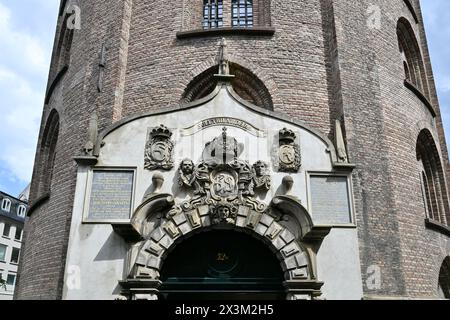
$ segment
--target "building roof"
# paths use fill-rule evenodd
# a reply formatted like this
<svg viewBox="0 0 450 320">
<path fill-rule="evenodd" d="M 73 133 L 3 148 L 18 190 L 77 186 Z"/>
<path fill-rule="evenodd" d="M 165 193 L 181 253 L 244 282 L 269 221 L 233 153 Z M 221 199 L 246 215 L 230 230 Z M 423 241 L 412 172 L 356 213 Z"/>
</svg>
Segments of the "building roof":
<svg viewBox="0 0 450 320">
<path fill-rule="evenodd" d="M 24 190 L 19 194 L 18 199 L 20 200 L 28 203 L 30 191 L 30 188 L 31 184 L 28 184 Z"/>
<path fill-rule="evenodd" d="M 28 203 L 4 192 L 0 191 L 0 217 L 4 217 L 8 218 L 17 222 L 24 223 L 25 221 L 26 213 L 20 217 L 19 212 L 19 206 L 23 206 L 28 207 Z M 2 204 L 4 199 L 8 199 L 12 202 L 11 203 L 9 211 L 5 210 L 2 209 L 4 209 Z"/>
</svg>

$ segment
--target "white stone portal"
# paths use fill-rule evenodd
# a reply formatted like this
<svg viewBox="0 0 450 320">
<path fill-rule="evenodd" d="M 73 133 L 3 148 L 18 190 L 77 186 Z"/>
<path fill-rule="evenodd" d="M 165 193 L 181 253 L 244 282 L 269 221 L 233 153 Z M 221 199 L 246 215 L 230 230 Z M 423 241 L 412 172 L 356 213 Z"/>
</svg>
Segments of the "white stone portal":
<svg viewBox="0 0 450 320">
<path fill-rule="evenodd" d="M 250 231 L 263 238 L 283 257 L 280 261 L 287 275 L 286 281 L 298 280 L 319 283 L 323 280 L 322 298 L 361 299 L 362 285 L 351 189 L 351 165 L 338 163 L 334 145 L 318 132 L 290 119 L 248 104 L 239 98 L 228 85 L 221 84 L 208 97 L 183 107 L 127 119 L 100 133 L 94 153 L 97 158 L 95 166 L 79 164 L 77 183 L 66 270 L 81 270 L 77 276 L 66 271 L 65 299 L 115 299 L 124 291 L 118 281 L 132 280 L 136 276 L 145 276 L 150 280 L 158 280 L 160 269 L 164 261 L 164 253 L 178 239 L 182 238 L 197 228 L 206 228 L 216 224 L 227 224 Z M 332 204 L 326 203 L 322 212 L 319 200 L 312 211 L 311 190 L 311 176 L 322 176 L 336 177 L 348 188 L 339 190 L 348 207 L 348 219 L 333 219 Z M 101 198 L 94 201 L 92 197 L 116 191 L 118 202 L 101 219 Z M 98 186 L 95 173 L 121 171 L 122 179 L 129 184 L 121 189 L 119 176 Z M 127 208 L 125 192 L 133 193 L 128 199 L 131 203 L 127 220 L 123 215 Z M 314 209 L 320 222 L 337 222 L 324 225 L 315 224 Z M 194 174 L 189 170 L 200 171 L 202 163 L 208 163 L 207 170 Z M 78 277 L 79 287 L 70 286 L 74 277 Z M 117 206 L 121 215 L 115 220 L 113 215 Z M 292 290 L 291 296 L 298 295 L 303 289 Z M 188 202 L 191 207 L 176 211 Z M 186 166 L 187 174 L 183 175 L 182 165 Z M 111 206 L 111 197 L 105 197 L 106 201 Z M 250 186 L 256 191 L 247 192 Z M 132 173 L 132 178 L 122 172 Z M 320 194 L 321 199 L 326 199 L 326 195 Z M 89 219 L 95 212 L 95 220 Z M 332 216 L 327 220 L 327 212 Z"/>
</svg>

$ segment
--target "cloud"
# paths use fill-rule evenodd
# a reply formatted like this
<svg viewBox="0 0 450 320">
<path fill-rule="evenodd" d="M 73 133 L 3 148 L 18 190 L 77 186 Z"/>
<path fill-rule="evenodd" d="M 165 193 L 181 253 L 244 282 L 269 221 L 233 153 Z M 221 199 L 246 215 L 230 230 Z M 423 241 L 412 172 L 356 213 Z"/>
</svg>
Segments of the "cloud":
<svg viewBox="0 0 450 320">
<path fill-rule="evenodd" d="M 2 45 L 2 49 L 0 53 L 0 61 L 13 65 L 19 70 L 26 73 L 33 73 L 41 75 L 48 72 L 50 54 L 43 47 L 40 39 L 32 35 L 16 30 L 13 25 L 11 19 L 11 11 L 0 2 L 0 42 Z"/>
<path fill-rule="evenodd" d="M 442 93 L 450 93 L 450 74 L 446 74 L 441 77 L 442 78 L 437 79 L 437 90 Z"/>
<path fill-rule="evenodd" d="M 16 2 L 5 4 L 0 0 L 0 41 L 1 45 L 0 56 L 0 184 L 1 190 L 14 194 L 18 193 L 31 179 L 33 165 L 43 105 L 54 34 L 54 24 L 49 23 L 48 19 L 38 19 L 34 13 L 34 7 L 30 5 L 34 0 L 26 4 Z M 35 32 L 31 29 L 24 27 L 29 21 L 28 16 L 41 26 L 46 26 L 47 32 Z M 47 6 L 48 13 L 53 15 L 56 21 L 57 3 L 53 0 L 53 7 Z"/>
<path fill-rule="evenodd" d="M 0 66 L 0 91 L 3 98 L 0 109 L 2 115 L 1 120 L 0 133 L 1 147 L 0 160 L 10 171 L 13 176 L 25 182 L 30 180 L 32 169 L 36 143 L 43 101 L 44 97 L 42 93 L 32 88 L 28 81 L 15 73 Z"/>
</svg>

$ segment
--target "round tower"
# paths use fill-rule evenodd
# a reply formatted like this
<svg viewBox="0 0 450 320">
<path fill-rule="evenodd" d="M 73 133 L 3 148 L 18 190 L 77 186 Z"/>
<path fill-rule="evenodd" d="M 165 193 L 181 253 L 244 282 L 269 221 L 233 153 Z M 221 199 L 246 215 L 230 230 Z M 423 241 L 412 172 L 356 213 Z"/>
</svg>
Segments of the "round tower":
<svg viewBox="0 0 450 320">
<path fill-rule="evenodd" d="M 211 287 L 199 289 L 198 298 L 205 298 L 205 292 L 220 292 L 224 287 L 252 298 L 250 280 L 260 279 L 262 295 L 255 298 L 289 299 L 434 298 L 450 298 L 450 208 L 448 196 L 448 154 L 420 8 L 419 0 L 345 2 L 324 0 L 285 1 L 269 0 L 187 0 L 171 2 L 136 0 L 83 1 L 62 0 L 60 8 L 31 188 L 29 212 L 15 298 L 20 299 L 170 299 L 187 290 L 172 279 L 212 279 Z M 241 279 L 243 284 L 238 290 L 225 279 Z M 243 250 L 253 254 L 249 260 Z"/>
</svg>

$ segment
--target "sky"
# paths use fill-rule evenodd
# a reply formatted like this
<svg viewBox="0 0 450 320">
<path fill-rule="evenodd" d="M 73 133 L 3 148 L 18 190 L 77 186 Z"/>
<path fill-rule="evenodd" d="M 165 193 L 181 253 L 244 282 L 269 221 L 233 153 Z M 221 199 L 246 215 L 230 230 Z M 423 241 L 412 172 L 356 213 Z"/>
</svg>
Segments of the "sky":
<svg viewBox="0 0 450 320">
<path fill-rule="evenodd" d="M 31 179 L 33 165 L 42 111 L 59 5 L 59 0 L 0 0 L 0 151 L 0 190 L 10 194 L 16 196 L 25 188 Z M 450 144 L 450 66 L 448 62 L 450 55 L 450 0 L 421 0 L 422 8 L 433 67 L 447 139 Z"/>
</svg>

